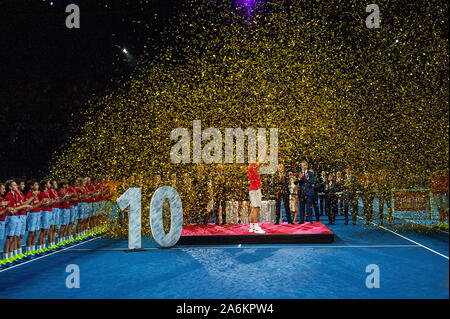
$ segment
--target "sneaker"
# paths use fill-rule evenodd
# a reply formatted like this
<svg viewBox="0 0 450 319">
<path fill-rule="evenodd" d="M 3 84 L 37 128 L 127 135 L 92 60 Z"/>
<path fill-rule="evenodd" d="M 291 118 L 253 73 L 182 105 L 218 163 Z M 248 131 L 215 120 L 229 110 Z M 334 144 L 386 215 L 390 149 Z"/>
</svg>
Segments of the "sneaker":
<svg viewBox="0 0 450 319">
<path fill-rule="evenodd" d="M 16 256 L 9 258 L 9 262 L 10 266 L 16 265 L 18 263 L 17 258 L 17 256 Z"/>
<path fill-rule="evenodd" d="M 256 233 L 266 233 L 263 229 L 262 230 L 258 224 L 257 223 L 254 227 L 254 228 L 253 232 Z"/>
<path fill-rule="evenodd" d="M 31 252 L 28 252 L 24 254 L 24 258 L 25 260 L 29 260 L 31 255 Z"/>
<path fill-rule="evenodd" d="M 5 268 L 9 267 L 13 265 L 13 260 L 12 262 L 11 258 L 7 259 L 6 258 L 4 266 Z"/>
</svg>

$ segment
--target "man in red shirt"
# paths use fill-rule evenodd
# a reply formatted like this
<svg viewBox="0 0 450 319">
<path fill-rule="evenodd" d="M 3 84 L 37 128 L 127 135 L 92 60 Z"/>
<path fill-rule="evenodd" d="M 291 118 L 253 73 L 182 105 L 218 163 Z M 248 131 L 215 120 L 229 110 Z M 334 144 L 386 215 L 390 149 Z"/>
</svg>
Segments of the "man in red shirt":
<svg viewBox="0 0 450 319">
<path fill-rule="evenodd" d="M 50 182 L 51 188 L 50 187 L 49 192 L 50 198 L 55 202 L 52 206 L 52 211 L 50 227 L 48 236 L 48 240 L 50 247 L 55 248 L 56 240 L 56 234 L 58 226 L 60 226 L 60 208 L 61 208 L 59 195 L 58 194 L 58 184 L 56 180 L 54 180 Z"/>
<path fill-rule="evenodd" d="M 89 216 L 89 209 L 90 197 L 88 189 L 88 182 L 87 178 L 81 178 L 77 180 L 80 190 L 80 196 L 81 202 L 79 203 L 80 207 L 81 218 L 80 229 L 80 233 L 81 237 L 83 237 L 87 235 L 87 231 Z"/>
<path fill-rule="evenodd" d="M 249 178 L 250 184 L 249 195 L 252 208 L 249 218 L 250 223 L 250 227 L 249 232 L 260 233 L 265 233 L 264 229 L 261 229 L 258 223 L 258 216 L 260 208 L 262 203 L 261 182 L 259 174 L 260 163 L 258 159 L 255 163 L 249 163 L 247 173 Z"/>
<path fill-rule="evenodd" d="M 69 210 L 68 214 L 65 218 L 64 222 L 66 222 L 65 229 L 63 236 L 68 240 L 72 242 L 74 241 L 73 236 L 73 227 L 77 220 L 78 212 L 78 202 L 77 195 L 75 191 L 74 179 L 70 179 L 68 182 L 68 186 L 65 190 L 65 195 L 68 196 L 68 199 L 66 207 L 69 206 Z"/>
<path fill-rule="evenodd" d="M 19 213 L 19 237 L 17 243 L 17 248 L 18 254 L 20 257 L 24 257 L 22 253 L 22 250 L 23 238 L 25 234 L 26 229 L 26 225 L 27 211 L 25 210 L 20 210 Z M 25 188 L 25 183 L 23 180 L 19 180 L 17 193 L 19 200 L 20 204 L 28 205 L 31 201 L 26 200 L 26 198 L 23 192 L 24 192 Z"/>
<path fill-rule="evenodd" d="M 96 190 L 95 187 L 92 183 L 90 177 L 86 177 L 85 179 L 86 181 L 86 185 L 89 197 L 88 202 L 88 212 L 87 229 L 88 233 L 93 229 L 95 220 L 95 204 L 96 200 L 95 198 L 96 194 Z"/>
<path fill-rule="evenodd" d="M 40 219 L 41 211 L 39 197 L 38 197 L 40 193 L 39 188 L 39 184 L 36 180 L 32 180 L 28 182 L 29 191 L 26 196 L 26 200 L 31 200 L 30 206 L 31 204 L 33 206 L 28 210 L 27 219 L 28 233 L 26 241 L 26 255 L 34 255 L 35 248 L 36 242 L 36 236 L 40 226 Z"/>
<path fill-rule="evenodd" d="M 6 192 L 6 189 L 4 184 L 0 183 L 0 246 L 3 239 L 5 232 L 5 222 L 6 216 L 7 202 L 3 200 Z M 2 259 L 0 259 L 0 269 L 2 268 L 5 263 L 6 256 L 4 255 Z"/>
<path fill-rule="evenodd" d="M 43 202 L 41 208 L 41 221 L 40 232 L 38 238 L 38 253 L 43 254 L 46 249 L 46 239 L 50 229 L 52 214 L 52 205 L 54 204 L 54 200 L 51 199 L 49 192 L 51 185 L 48 180 L 42 180 L 40 183 L 40 188 L 39 201 Z"/>
<path fill-rule="evenodd" d="M 104 179 L 103 182 L 103 188 L 102 193 L 103 203 L 101 212 L 100 221 L 99 221 L 101 225 L 104 225 L 108 218 L 113 205 L 112 202 L 113 190 L 117 189 L 114 183 L 116 183 L 111 180 Z"/>
<path fill-rule="evenodd" d="M 92 229 L 95 233 L 97 230 L 98 222 L 98 218 L 100 210 L 100 203 L 101 197 L 100 199 L 101 189 L 101 185 L 98 180 L 99 179 L 93 179 L 93 183 L 92 184 L 94 192 L 93 202 L 92 205 L 93 205 L 92 210 Z"/>
<path fill-rule="evenodd" d="M 97 179 L 96 179 L 91 180 L 91 178 L 87 176 L 88 193 L 90 198 L 89 209 L 89 227 L 88 231 L 90 234 L 95 231 L 97 223 L 98 207 L 99 195 L 100 193 L 98 188 L 97 190 Z"/>
<path fill-rule="evenodd" d="M 62 187 L 58 194 L 59 198 L 61 199 L 60 206 L 60 213 L 59 222 L 60 226 L 59 233 L 59 244 L 68 243 L 67 241 L 70 239 L 69 236 L 70 214 L 71 214 L 70 209 L 70 204 L 71 206 L 70 200 L 72 196 L 72 190 L 69 186 L 68 181 L 64 179 L 60 183 Z"/>
<path fill-rule="evenodd" d="M 81 206 L 82 196 L 80 187 L 81 183 L 81 178 L 71 180 L 71 190 L 72 195 L 71 200 L 71 217 L 69 226 L 70 232 L 69 230 L 69 235 L 73 240 L 73 236 L 77 239 L 80 235 L 82 224 L 82 213 Z M 75 226 L 75 229 L 72 228 Z"/>
<path fill-rule="evenodd" d="M 15 257 L 19 254 L 17 250 L 20 231 L 20 221 L 19 212 L 22 210 L 27 210 L 31 206 L 22 204 L 22 199 L 18 193 L 19 189 L 15 181 L 13 180 L 8 180 L 5 186 L 9 191 L 4 200 L 9 203 L 7 204 L 6 217 L 6 237 L 4 252 L 6 254 L 6 258 L 13 262 L 19 258 Z"/>
<path fill-rule="evenodd" d="M 97 234 L 100 230 L 100 227 L 104 213 L 106 209 L 105 199 L 106 191 L 106 183 L 105 179 L 100 179 L 98 185 L 98 205 L 97 209 L 98 209 L 97 215 L 96 230 Z"/>
</svg>

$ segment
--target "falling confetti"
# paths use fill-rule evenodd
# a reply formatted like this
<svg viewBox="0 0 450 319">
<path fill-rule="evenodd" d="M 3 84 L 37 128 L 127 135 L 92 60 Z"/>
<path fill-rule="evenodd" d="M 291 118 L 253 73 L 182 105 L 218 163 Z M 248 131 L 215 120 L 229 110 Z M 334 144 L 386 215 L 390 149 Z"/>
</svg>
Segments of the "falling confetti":
<svg viewBox="0 0 450 319">
<path fill-rule="evenodd" d="M 395 185 L 402 185 L 406 177 L 426 175 L 447 168 L 449 155 L 448 52 L 448 3 L 444 1 L 431 1 L 416 3 L 385 1 L 379 4 L 381 20 L 379 29 L 368 29 L 365 25 L 365 6 L 359 1 L 253 1 L 249 8 L 244 1 L 203 0 L 184 2 L 178 14 L 159 35 L 166 45 L 156 57 L 149 49 L 138 62 L 133 75 L 120 81 L 106 95 L 96 97 L 87 103 L 86 121 L 53 158 L 50 176 L 55 177 L 96 176 L 120 181 L 132 175 L 140 176 L 143 187 L 143 213 L 148 207 L 155 174 L 162 175 L 164 185 L 170 185 L 169 174 L 176 171 L 181 188 L 185 172 L 194 177 L 195 164 L 175 164 L 170 161 L 170 131 L 181 126 L 192 131 L 192 120 L 201 120 L 203 128 L 214 127 L 223 132 L 226 127 L 279 128 L 279 161 L 289 168 L 297 168 L 302 159 L 308 159 L 315 170 L 343 171 L 349 165 L 356 173 L 368 172 L 376 175 L 381 168 L 389 171 Z M 140 34 L 151 27 L 145 21 L 135 20 L 136 30 Z M 228 174 L 240 174 L 238 164 L 224 164 Z M 126 225 L 114 231 L 126 235 Z M 144 214 L 144 220 L 148 225 L 148 214 Z M 206 165 L 209 172 L 216 166 Z"/>
</svg>

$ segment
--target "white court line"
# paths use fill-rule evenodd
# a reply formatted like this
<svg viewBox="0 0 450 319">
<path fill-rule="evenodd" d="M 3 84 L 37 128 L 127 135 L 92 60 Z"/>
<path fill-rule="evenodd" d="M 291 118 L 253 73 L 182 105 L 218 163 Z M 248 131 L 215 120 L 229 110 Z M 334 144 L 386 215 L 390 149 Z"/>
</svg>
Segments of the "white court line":
<svg viewBox="0 0 450 319">
<path fill-rule="evenodd" d="M 417 242 L 405 236 L 399 234 L 389 229 L 374 223 L 375 222 L 371 222 L 371 224 L 372 224 L 379 227 L 396 235 L 417 245 L 430 251 L 436 254 L 449 260 L 449 257 L 438 252 L 432 249 Z M 362 217 L 356 216 L 360 219 L 364 220 Z"/>
<path fill-rule="evenodd" d="M 396 235 L 413 243 L 432 252 L 449 260 L 449 257 L 438 252 L 432 249 L 417 242 L 411 239 L 406 237 L 406 236 L 401 235 L 393 231 L 382 226 L 378 226 L 380 225 L 377 226 L 388 231 Z"/>
<path fill-rule="evenodd" d="M 2 270 L 0 270 L 0 273 L 14 268 L 28 263 L 33 262 L 42 258 L 44 258 L 57 253 L 62 252 L 66 250 L 91 241 L 97 239 L 101 238 L 102 237 L 97 237 L 89 240 L 63 249 L 55 252 L 51 253 L 45 255 L 28 261 L 24 262 L 18 264 L 7 268 Z"/>
<path fill-rule="evenodd" d="M 288 244 L 284 246 L 270 245 L 265 246 L 261 245 L 253 246 L 249 246 L 243 247 L 242 245 L 225 247 L 227 246 L 192 246 L 184 247 L 180 246 L 169 248 L 172 249 L 184 250 L 193 249 L 249 249 L 282 248 L 393 248 L 418 247 L 418 245 L 327 245 L 290 245 Z M 86 248 L 71 249 L 71 251 L 124 251 L 129 248 L 123 247 L 125 248 L 108 248 L 104 249 Z M 142 249 L 149 250 L 161 250 L 161 248 L 155 247 L 145 247 Z"/>
</svg>

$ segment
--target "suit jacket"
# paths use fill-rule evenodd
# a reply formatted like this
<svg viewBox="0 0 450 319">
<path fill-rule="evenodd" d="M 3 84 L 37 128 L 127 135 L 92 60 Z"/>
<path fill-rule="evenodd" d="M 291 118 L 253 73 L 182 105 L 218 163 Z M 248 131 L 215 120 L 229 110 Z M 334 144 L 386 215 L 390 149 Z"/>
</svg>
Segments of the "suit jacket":
<svg viewBox="0 0 450 319">
<path fill-rule="evenodd" d="M 338 191 L 338 184 L 334 181 L 332 181 L 331 185 L 328 181 L 327 186 L 327 193 L 330 198 L 335 198 L 336 194 Z"/>
<path fill-rule="evenodd" d="M 325 191 L 325 185 L 326 183 L 322 177 L 319 177 L 315 179 L 314 188 L 317 196 L 318 194 L 319 193 L 324 193 Z"/>
<path fill-rule="evenodd" d="M 290 193 L 289 188 L 289 178 L 285 172 L 284 175 L 284 180 L 280 182 L 280 174 L 281 173 L 277 172 L 273 174 L 272 175 L 269 181 L 269 184 L 272 191 L 271 193 L 275 195 L 280 194 L 288 194 Z"/>
<path fill-rule="evenodd" d="M 344 196 L 347 197 L 352 198 L 356 197 L 357 194 L 355 193 L 359 190 L 359 186 L 357 182 L 356 177 L 352 175 L 350 178 L 348 175 L 346 175 L 343 180 L 343 186 Z"/>
<path fill-rule="evenodd" d="M 377 181 L 378 198 L 389 199 L 391 196 L 391 188 L 393 188 L 389 179 L 387 177 L 383 180 L 380 179 L 380 177 Z"/>
<path fill-rule="evenodd" d="M 343 192 L 344 190 L 344 180 L 342 179 L 341 178 L 340 182 L 334 181 L 335 185 L 335 193 Z"/>
<path fill-rule="evenodd" d="M 303 177 L 303 175 L 302 170 L 299 170 L 297 174 L 298 178 L 297 182 L 299 186 L 298 191 L 299 189 L 299 195 L 310 196 L 315 196 L 315 192 L 314 188 L 315 180 L 314 173 L 308 170 L 306 172 L 309 178 L 307 179 Z"/>
</svg>

